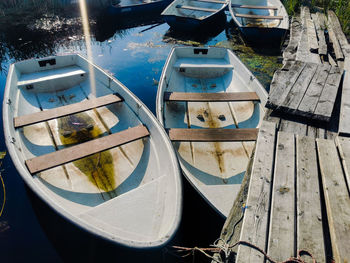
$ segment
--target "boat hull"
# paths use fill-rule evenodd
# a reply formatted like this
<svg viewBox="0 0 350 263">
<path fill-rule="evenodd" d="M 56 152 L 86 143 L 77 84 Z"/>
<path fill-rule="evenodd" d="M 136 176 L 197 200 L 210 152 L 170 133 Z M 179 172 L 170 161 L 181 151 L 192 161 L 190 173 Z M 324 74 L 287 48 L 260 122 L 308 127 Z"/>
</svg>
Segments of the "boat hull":
<svg viewBox="0 0 350 263">
<path fill-rule="evenodd" d="M 264 115 L 264 110 L 263 106 L 267 99 L 267 93 L 263 87 L 238 58 L 229 50 L 222 48 L 205 48 L 179 47 L 172 50 L 164 67 L 158 89 L 156 111 L 158 119 L 164 127 L 168 129 L 184 175 L 189 182 L 217 213 L 226 218 L 238 193 L 249 159 L 254 147 L 254 141 L 247 141 L 243 138 L 239 141 L 224 140 L 220 141 L 212 137 L 207 140 L 198 140 L 194 137 L 186 138 L 186 132 L 192 133 L 197 135 L 218 129 L 217 133 L 225 132 L 225 129 L 257 128 Z M 202 96 L 207 99 L 211 96 L 221 96 L 226 99 L 233 94 L 253 91 L 259 96 L 261 103 L 255 103 L 251 101 L 239 101 L 195 100 L 194 97 L 185 99 L 169 99 L 169 94 L 176 96 Z M 174 132 L 181 130 L 185 132 L 181 137 L 173 138 L 172 128 Z M 231 94 L 223 96 L 226 92 Z"/>
<path fill-rule="evenodd" d="M 171 0 L 166 0 L 162 1 L 157 1 L 149 3 L 130 5 L 122 6 L 118 6 L 112 5 L 108 7 L 108 14 L 112 16 L 120 16 L 124 15 L 145 14 L 149 15 L 151 14 L 156 15 L 154 14 L 159 14 L 173 1 Z"/>
<path fill-rule="evenodd" d="M 253 45 L 265 44 L 277 46 L 281 45 L 281 44 L 284 40 L 288 29 L 274 28 L 252 27 L 240 27 L 239 29 L 243 36 L 246 41 Z"/>
<path fill-rule="evenodd" d="M 3 117 L 5 140 L 8 151 L 17 170 L 26 184 L 59 215 L 75 225 L 96 236 L 129 248 L 153 249 L 163 246 L 174 236 L 180 221 L 182 206 L 182 187 L 179 168 L 175 153 L 167 135 L 154 116 L 142 102 L 117 80 L 78 54 L 71 54 L 39 59 L 32 59 L 15 63 L 10 66 L 4 94 Z M 144 136 L 134 136 L 137 126 L 147 130 Z M 126 139 L 122 143 L 111 145 L 115 137 Z M 18 119 L 26 122 L 18 126 Z M 113 98 L 112 102 L 106 102 L 106 98 Z M 161 163 L 167 163 L 167 167 L 162 167 Z"/>
<path fill-rule="evenodd" d="M 172 29 L 179 31 L 179 30 L 184 31 L 192 31 L 200 29 L 204 29 L 206 27 L 211 27 L 215 25 L 217 21 L 222 21 L 222 19 L 221 18 L 225 16 L 225 13 L 223 9 L 215 14 L 207 18 L 200 20 L 202 19 L 197 19 L 189 17 L 184 17 L 172 15 L 163 15 L 164 19 L 169 25 Z"/>
</svg>

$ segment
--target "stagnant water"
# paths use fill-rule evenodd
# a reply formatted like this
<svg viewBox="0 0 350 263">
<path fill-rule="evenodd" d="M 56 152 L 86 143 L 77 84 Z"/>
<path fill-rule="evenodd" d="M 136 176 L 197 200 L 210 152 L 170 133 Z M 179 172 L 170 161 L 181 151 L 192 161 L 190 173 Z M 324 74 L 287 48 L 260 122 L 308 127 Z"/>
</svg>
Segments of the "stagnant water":
<svg viewBox="0 0 350 263">
<path fill-rule="evenodd" d="M 0 156 L 1 160 L 0 205 L 4 204 L 4 209 L 0 217 L 0 262 L 162 262 L 209 262 L 207 258 L 199 253 L 184 258 L 171 247 L 175 245 L 190 247 L 209 247 L 219 236 L 224 220 L 209 207 L 184 179 L 183 215 L 180 227 L 174 238 L 166 247 L 156 250 L 129 250 L 89 235 L 64 220 L 41 201 L 24 184 L 12 163 L 8 154 L 4 155 L 6 149 L 1 125 Z M 263 49 L 255 49 L 245 46 L 229 15 L 212 28 L 203 30 L 197 34 L 191 33 L 171 32 L 167 24 L 157 17 L 131 18 L 108 20 L 103 16 L 90 20 L 92 56 L 94 63 L 113 74 L 145 103 L 154 114 L 157 87 L 163 65 L 171 48 L 175 45 L 221 46 L 231 48 L 254 73 L 263 84 L 268 89 L 274 70 L 279 67 L 279 50 Z M 40 57 L 69 52 L 78 52 L 85 56 L 87 52 L 79 17 L 64 17 L 57 14 L 44 14 L 39 17 L 24 17 L 23 12 L 0 18 L 0 61 L 1 65 L 0 84 L 2 101 L 8 66 L 13 62 L 32 57 Z"/>
</svg>

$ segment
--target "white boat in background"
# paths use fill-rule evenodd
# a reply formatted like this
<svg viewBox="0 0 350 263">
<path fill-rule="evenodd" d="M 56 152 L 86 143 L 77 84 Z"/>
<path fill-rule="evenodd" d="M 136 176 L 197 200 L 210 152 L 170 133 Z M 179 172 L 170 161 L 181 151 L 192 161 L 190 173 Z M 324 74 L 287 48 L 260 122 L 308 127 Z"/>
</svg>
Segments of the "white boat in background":
<svg viewBox="0 0 350 263">
<path fill-rule="evenodd" d="M 215 26 L 215 23 L 222 21 L 221 16 L 225 16 L 224 10 L 225 10 L 228 4 L 228 0 L 174 0 L 161 14 L 165 21 L 169 24 L 171 28 L 182 31 L 191 31 L 202 28 L 208 26 Z"/>
<path fill-rule="evenodd" d="M 24 181 L 36 194 L 59 214 L 89 232 L 124 246 L 135 248 L 152 248 L 162 246 L 172 238 L 180 222 L 182 206 L 182 190 L 180 172 L 176 155 L 167 135 L 157 120 L 142 102 L 118 81 L 79 55 L 73 54 L 40 59 L 32 59 L 12 64 L 9 70 L 4 96 L 3 111 L 3 120 L 6 144 L 14 164 Z M 95 75 L 93 81 L 88 80 Z"/>
<path fill-rule="evenodd" d="M 192 185 L 216 211 L 225 217 L 228 215 L 239 190 L 245 173 L 250 156 L 254 148 L 259 125 L 264 115 L 264 108 L 267 98 L 267 93 L 264 88 L 246 67 L 230 50 L 222 48 L 212 48 L 177 47 L 172 49 L 164 67 L 158 89 L 156 109 L 157 117 L 167 130 L 177 152 L 181 167 L 185 176 Z"/>
<path fill-rule="evenodd" d="M 289 28 L 289 19 L 288 14 L 284 6 L 280 0 L 231 0 L 229 7 L 230 13 L 234 21 L 246 40 L 255 44 L 264 43 L 274 44 L 280 46 Z"/>
</svg>

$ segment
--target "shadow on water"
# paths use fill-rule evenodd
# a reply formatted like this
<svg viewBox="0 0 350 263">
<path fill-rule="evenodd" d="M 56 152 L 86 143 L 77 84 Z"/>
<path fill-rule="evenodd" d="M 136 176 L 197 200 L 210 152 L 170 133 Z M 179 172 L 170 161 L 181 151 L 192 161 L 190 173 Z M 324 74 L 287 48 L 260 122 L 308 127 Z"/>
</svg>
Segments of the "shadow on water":
<svg viewBox="0 0 350 263">
<path fill-rule="evenodd" d="M 38 220 L 47 237 L 63 262 L 101 262 L 113 260 L 127 262 L 191 262 L 199 262 L 208 261 L 208 259 L 197 251 L 193 256 L 181 257 L 183 254 L 177 252 L 172 246 L 196 247 L 208 247 L 219 237 L 224 219 L 215 212 L 198 194 L 186 180 L 183 180 L 184 191 L 183 216 L 179 228 L 174 237 L 166 246 L 156 249 L 131 249 L 117 245 L 109 241 L 94 236 L 83 230 L 66 220 L 55 212 L 40 199 L 26 186 L 26 191 Z"/>
</svg>

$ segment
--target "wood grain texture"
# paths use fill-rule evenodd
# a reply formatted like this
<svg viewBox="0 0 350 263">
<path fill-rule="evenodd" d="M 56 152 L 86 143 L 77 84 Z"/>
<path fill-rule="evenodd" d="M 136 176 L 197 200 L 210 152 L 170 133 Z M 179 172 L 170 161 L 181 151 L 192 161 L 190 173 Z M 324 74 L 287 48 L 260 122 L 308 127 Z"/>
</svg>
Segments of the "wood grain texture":
<svg viewBox="0 0 350 263">
<path fill-rule="evenodd" d="M 341 106 L 339 124 L 339 135 L 344 136 L 350 136 L 350 58 L 346 57 L 348 58 L 345 58 L 344 73 L 344 77 L 343 82 L 342 89 Z"/>
<path fill-rule="evenodd" d="M 327 56 L 327 50 L 328 50 L 325 37 L 324 31 L 324 27 L 320 24 L 325 22 L 320 22 L 321 18 L 319 17 L 322 17 L 318 14 L 321 14 L 319 12 L 315 14 L 311 14 L 315 27 L 317 35 L 318 40 L 318 44 L 319 48 L 318 51 L 319 55 Z"/>
<path fill-rule="evenodd" d="M 311 52 L 317 53 L 319 48 L 316 32 L 315 26 L 313 20 L 311 19 L 306 19 L 307 32 L 308 40 L 309 47 Z"/>
<path fill-rule="evenodd" d="M 275 151 L 276 129 L 275 123 L 264 121 L 263 120 L 258 137 L 255 156 L 253 164 L 252 173 L 249 187 L 245 213 L 244 215 L 240 240 L 247 241 L 259 247 L 264 248 L 266 247 L 268 224 L 270 197 L 270 195 Z M 250 262 L 254 263 L 265 262 L 263 255 L 256 250 L 246 246 L 239 246 L 237 255 L 236 262 Z"/>
<path fill-rule="evenodd" d="M 297 251 L 302 250 L 308 251 L 313 255 L 317 262 L 326 262 L 322 221 L 320 189 L 319 182 L 317 158 L 316 145 L 315 138 L 299 136 L 297 136 L 296 144 L 297 146 L 297 221 Z"/>
<path fill-rule="evenodd" d="M 334 52 L 337 60 L 343 61 L 344 59 L 344 55 L 340 45 L 339 41 L 337 37 L 337 32 L 335 27 L 334 29 L 334 24 L 329 20 L 327 24 L 328 28 L 328 34 L 331 42 L 333 46 Z"/>
<path fill-rule="evenodd" d="M 338 67 L 332 67 L 327 78 L 325 85 L 323 89 L 314 113 L 315 117 L 313 118 L 324 121 L 329 121 L 331 117 L 333 110 L 335 101 L 343 74 L 343 70 Z"/>
<path fill-rule="evenodd" d="M 255 141 L 257 137 L 258 131 L 259 129 L 256 128 L 238 129 L 210 128 L 208 129 L 188 129 L 172 128 L 167 130 L 170 140 L 175 141 L 184 141 L 203 142 L 210 141 L 214 142 L 221 141 Z"/>
<path fill-rule="evenodd" d="M 295 61 L 295 62 L 291 68 L 287 71 L 281 71 L 281 76 L 277 77 L 275 81 L 271 83 L 271 88 L 272 92 L 269 95 L 268 100 L 265 107 L 269 108 L 274 109 L 280 106 L 285 100 L 293 86 L 295 82 L 296 81 L 303 70 L 306 64 L 306 63 L 298 61 Z"/>
<path fill-rule="evenodd" d="M 273 179 L 273 184 L 271 210 L 271 214 L 268 244 L 268 255 L 277 261 L 283 261 L 287 258 L 294 256 L 295 246 L 294 248 L 295 240 L 295 189 L 295 135 L 290 133 L 280 132 L 278 133 L 275 162 L 275 169 Z"/>
<path fill-rule="evenodd" d="M 230 5 L 234 8 L 238 8 L 253 9 L 269 9 L 276 10 L 279 8 L 275 6 L 270 6 L 254 5 L 244 5 L 236 4 L 232 4 Z"/>
<path fill-rule="evenodd" d="M 31 174 L 39 172 L 70 162 L 77 160 L 81 158 L 125 144 L 150 135 L 146 127 L 141 125 L 135 127 L 113 134 L 86 142 L 67 148 L 54 152 L 40 156 L 30 159 L 25 162 L 28 169 Z"/>
<path fill-rule="evenodd" d="M 341 25 L 334 11 L 330 10 L 328 12 L 328 16 L 329 22 L 332 26 L 334 32 L 337 37 L 339 43 L 343 53 L 345 56 L 346 57 L 350 55 L 350 46 L 348 42 L 347 38 L 344 33 L 342 29 Z"/>
<path fill-rule="evenodd" d="M 329 228 L 332 244 L 333 257 L 335 262 L 350 262 L 350 244 L 349 240 L 350 232 L 350 200 L 349 193 L 347 189 L 341 164 L 335 144 L 333 140 L 317 139 L 317 144 L 320 167 L 322 178 L 323 190 L 325 198 Z"/>
<path fill-rule="evenodd" d="M 290 39 L 287 47 L 286 48 L 283 53 L 283 57 L 285 61 L 291 60 L 295 60 L 296 58 L 296 54 L 298 46 L 298 45 L 300 41 L 302 30 L 302 26 L 301 19 L 298 17 L 293 17 L 291 22 L 290 31 Z"/>
<path fill-rule="evenodd" d="M 14 118 L 14 127 L 17 128 L 29 125 L 62 117 L 89 110 L 99 107 L 123 101 L 124 100 L 115 94 L 112 94 L 100 97 L 95 99 L 87 100 L 81 102 L 59 107 L 59 108 L 50 109 L 35 113 L 21 116 Z"/>
<path fill-rule="evenodd" d="M 317 64 L 311 63 L 307 63 L 303 70 L 294 84 L 285 100 L 280 106 L 281 107 L 285 107 L 288 112 L 292 112 L 297 110 L 299 105 L 305 94 L 314 76 L 317 69 Z"/>
<path fill-rule="evenodd" d="M 208 13 L 212 12 L 213 13 L 218 11 L 220 9 L 205 8 L 192 6 L 182 5 L 177 5 L 176 8 L 191 10 L 197 11 L 210 12 Z"/>
<path fill-rule="evenodd" d="M 304 112 L 304 116 L 311 117 L 313 114 L 316 108 L 318 102 L 321 95 L 327 79 L 331 66 L 329 65 L 319 65 L 317 69 L 316 73 L 303 97 L 301 102 L 298 107 L 298 111 Z"/>
<path fill-rule="evenodd" d="M 238 101 L 254 101 L 259 102 L 260 100 L 258 95 L 254 92 L 234 92 L 226 93 L 228 92 L 216 93 L 201 93 L 173 92 L 164 92 L 164 100 L 167 101 L 190 101 L 194 102 L 198 101 L 203 102 L 209 101 L 214 102 L 218 102 L 223 101 L 221 102 Z"/>
<path fill-rule="evenodd" d="M 277 20 L 283 20 L 283 16 L 269 16 L 257 15 L 253 15 L 245 14 L 235 13 L 235 16 L 238 17 L 245 18 L 256 19 L 260 19 Z"/>
<path fill-rule="evenodd" d="M 336 140 L 340 156 L 342 163 L 346 181 L 347 182 L 348 190 L 350 191 L 349 186 L 350 188 L 350 138 L 340 137 L 336 137 Z"/>
</svg>

